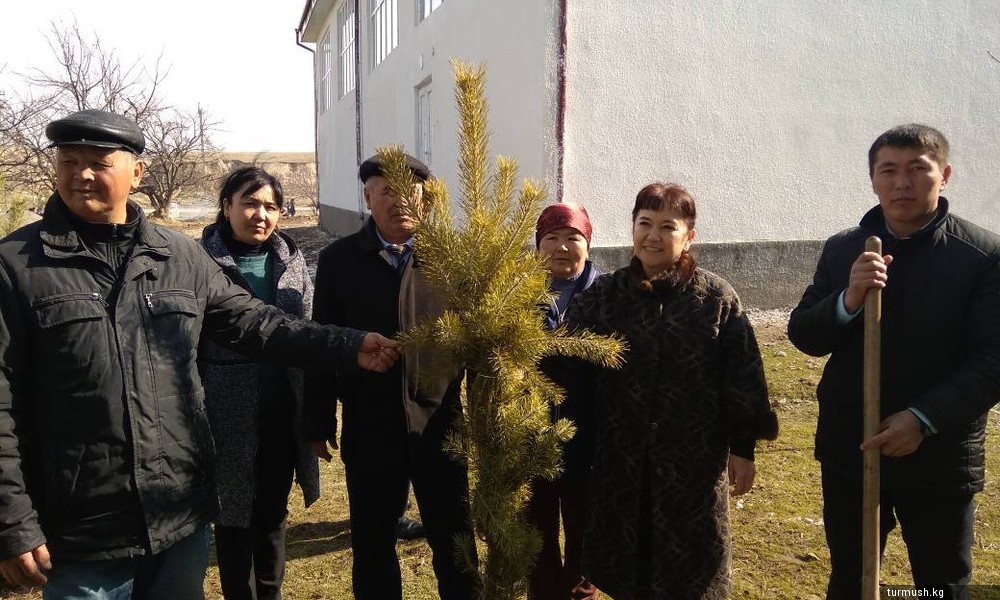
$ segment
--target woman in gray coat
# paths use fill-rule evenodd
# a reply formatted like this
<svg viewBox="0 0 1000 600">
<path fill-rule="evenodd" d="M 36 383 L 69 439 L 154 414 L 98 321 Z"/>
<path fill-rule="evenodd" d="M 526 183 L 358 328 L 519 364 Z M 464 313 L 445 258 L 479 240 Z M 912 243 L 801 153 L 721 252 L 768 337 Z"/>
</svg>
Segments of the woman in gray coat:
<svg viewBox="0 0 1000 600">
<path fill-rule="evenodd" d="M 302 372 L 250 359 L 205 340 L 199 350 L 199 362 L 206 394 L 206 404 L 217 451 L 217 481 L 220 511 L 214 530 L 222 590 L 226 600 L 278 599 L 284 574 L 287 503 L 293 476 L 297 477 L 307 507 L 320 496 L 317 458 L 299 436 L 302 392 Z M 203 231 L 202 245 L 230 278 L 258 298 L 289 313 L 306 318 L 311 316 L 312 289 L 304 258 L 291 239 L 276 229 L 283 203 L 281 182 L 259 167 L 244 167 L 231 172 L 220 189 L 218 220 Z"/>
</svg>

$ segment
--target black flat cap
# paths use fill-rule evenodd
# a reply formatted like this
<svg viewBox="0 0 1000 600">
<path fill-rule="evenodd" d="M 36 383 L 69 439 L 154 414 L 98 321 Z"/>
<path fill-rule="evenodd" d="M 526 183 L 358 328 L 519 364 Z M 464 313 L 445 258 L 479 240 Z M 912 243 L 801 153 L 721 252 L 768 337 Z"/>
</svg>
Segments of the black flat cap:
<svg viewBox="0 0 1000 600">
<path fill-rule="evenodd" d="M 101 148 L 122 149 L 141 155 L 145 147 L 144 134 L 133 120 L 118 114 L 100 110 L 83 110 L 53 121 L 48 124 L 45 131 L 47 137 L 51 142 L 49 147 L 76 145 L 92 146 Z"/>
<path fill-rule="evenodd" d="M 362 182 L 366 182 L 371 176 L 382 176 L 381 158 L 376 155 L 365 160 L 359 167 L 359 177 Z M 405 155 L 408 165 L 414 176 L 422 181 L 426 181 L 430 176 L 430 170 L 428 166 L 416 158 L 406 153 Z"/>
</svg>

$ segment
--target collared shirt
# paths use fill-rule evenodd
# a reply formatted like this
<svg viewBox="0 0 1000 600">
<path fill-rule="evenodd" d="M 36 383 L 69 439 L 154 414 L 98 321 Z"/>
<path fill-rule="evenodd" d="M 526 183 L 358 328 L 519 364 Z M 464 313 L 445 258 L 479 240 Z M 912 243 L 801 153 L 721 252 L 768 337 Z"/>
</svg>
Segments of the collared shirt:
<svg viewBox="0 0 1000 600">
<path fill-rule="evenodd" d="M 414 241 L 412 236 L 401 244 L 393 244 L 385 240 L 379 231 L 375 226 L 376 233 L 384 250 L 380 253 L 390 265 L 399 270 L 404 266 L 411 255 Z"/>
</svg>

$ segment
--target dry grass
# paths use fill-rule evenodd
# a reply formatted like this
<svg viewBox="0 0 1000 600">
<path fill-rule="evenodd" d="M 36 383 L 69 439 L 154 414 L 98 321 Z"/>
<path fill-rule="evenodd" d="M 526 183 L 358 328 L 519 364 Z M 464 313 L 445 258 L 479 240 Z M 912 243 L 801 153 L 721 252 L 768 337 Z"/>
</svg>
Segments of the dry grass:
<svg viewBox="0 0 1000 600">
<path fill-rule="evenodd" d="M 772 399 L 781 419 L 782 435 L 777 441 L 760 445 L 757 452 L 758 483 L 753 492 L 732 502 L 735 598 L 757 600 L 823 598 L 829 561 L 823 533 L 818 465 L 812 457 L 816 412 L 815 389 L 825 361 L 806 357 L 787 344 L 782 323 L 758 327 Z M 350 599 L 350 533 L 342 463 L 322 464 L 323 498 L 306 511 L 296 490 L 290 502 L 288 564 L 283 596 L 289 600 Z M 974 546 L 975 584 L 1000 583 L 1000 488 L 995 475 L 1000 468 L 1000 417 L 995 410 L 990 416 L 987 456 L 987 489 L 977 496 L 976 541 Z M 410 600 L 437 599 L 429 551 L 423 540 L 397 544 L 404 581 L 404 597 Z M 891 535 L 881 575 L 888 584 L 910 584 L 905 551 L 897 530 Z M 307 222 L 287 229 L 313 258 L 328 238 Z M 205 586 L 207 598 L 221 598 L 217 569 L 213 558 Z M 0 593 L 0 598 L 24 600 L 41 598 L 39 593 Z M 200 233 L 201 225 L 189 225 L 190 232 Z"/>
<path fill-rule="evenodd" d="M 757 452 L 758 484 L 751 493 L 731 505 L 734 534 L 734 554 L 735 598 L 824 598 L 829 561 L 823 530 L 819 467 L 812 457 L 816 415 L 815 386 L 821 374 L 824 361 L 810 358 L 791 347 L 782 335 L 762 347 L 772 400 L 778 409 L 783 433 L 777 441 L 761 444 Z M 1000 505 L 997 501 L 1000 488 L 994 475 L 1000 468 L 1000 417 L 994 410 L 990 416 L 987 440 L 987 482 L 985 491 L 977 496 L 976 539 L 973 550 L 975 570 L 974 583 L 983 585 L 1000 583 Z M 898 585 L 912 585 L 905 549 L 897 528 L 890 536 L 881 573 L 883 582 Z"/>
</svg>

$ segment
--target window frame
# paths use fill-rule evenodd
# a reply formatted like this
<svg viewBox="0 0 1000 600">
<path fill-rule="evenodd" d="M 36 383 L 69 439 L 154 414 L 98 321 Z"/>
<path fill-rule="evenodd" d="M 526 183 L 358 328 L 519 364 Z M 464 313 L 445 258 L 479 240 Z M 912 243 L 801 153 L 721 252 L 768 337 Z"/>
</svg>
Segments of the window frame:
<svg viewBox="0 0 1000 600">
<path fill-rule="evenodd" d="M 415 87 L 415 119 L 416 123 L 415 130 L 415 148 L 418 158 L 430 167 L 433 161 L 432 143 L 433 139 L 433 129 L 432 110 L 433 94 L 432 79 L 428 77 Z"/>
<path fill-rule="evenodd" d="M 383 62 L 398 45 L 398 7 L 397 0 L 367 0 L 368 7 L 369 43 L 369 68 L 373 69 Z"/>
<path fill-rule="evenodd" d="M 355 58 L 355 21 L 357 17 L 352 2 L 346 1 L 339 6 L 337 13 L 338 49 L 338 98 L 342 98 L 355 89 L 356 85 Z"/>
<path fill-rule="evenodd" d="M 329 27 L 321 39 L 318 65 L 320 86 L 319 111 L 322 114 L 329 110 L 333 102 L 333 69 L 334 65 L 332 45 L 332 27 Z"/>
<path fill-rule="evenodd" d="M 417 17 L 418 22 L 422 21 L 427 18 L 437 9 L 442 5 L 445 0 L 417 0 Z"/>
</svg>

